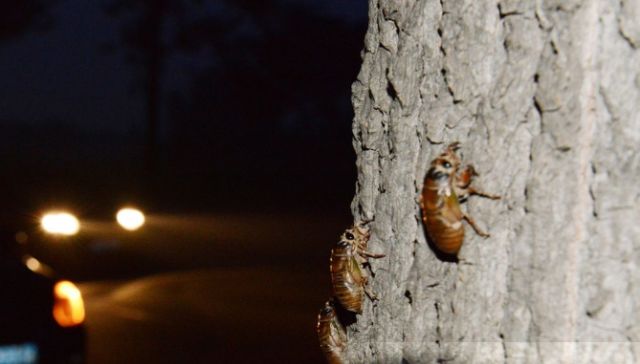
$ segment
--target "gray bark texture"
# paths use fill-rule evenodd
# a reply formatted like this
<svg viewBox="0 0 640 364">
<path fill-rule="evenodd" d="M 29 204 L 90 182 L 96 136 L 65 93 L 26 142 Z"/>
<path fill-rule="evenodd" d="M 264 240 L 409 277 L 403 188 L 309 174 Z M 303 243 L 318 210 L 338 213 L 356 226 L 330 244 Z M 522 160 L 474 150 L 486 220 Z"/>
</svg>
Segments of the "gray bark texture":
<svg viewBox="0 0 640 364">
<path fill-rule="evenodd" d="M 353 86 L 354 144 L 357 155 L 358 180 L 352 210 L 356 220 L 371 221 L 370 251 L 388 256 L 371 261 L 371 288 L 379 297 L 378 302 L 366 301 L 364 311 L 348 329 L 349 343 L 346 356 L 351 363 L 640 363 L 640 49 L 640 0 L 415 0 L 369 0 L 369 25 L 364 44 L 362 68 Z M 475 182 L 481 190 L 502 195 L 500 202 L 473 197 L 463 208 L 492 236 L 488 240 L 475 235 L 467 224 L 465 241 L 457 263 L 440 260 L 426 242 L 418 200 L 429 162 L 452 141 L 461 141 L 464 162 L 473 164 L 480 175 Z"/>
</svg>

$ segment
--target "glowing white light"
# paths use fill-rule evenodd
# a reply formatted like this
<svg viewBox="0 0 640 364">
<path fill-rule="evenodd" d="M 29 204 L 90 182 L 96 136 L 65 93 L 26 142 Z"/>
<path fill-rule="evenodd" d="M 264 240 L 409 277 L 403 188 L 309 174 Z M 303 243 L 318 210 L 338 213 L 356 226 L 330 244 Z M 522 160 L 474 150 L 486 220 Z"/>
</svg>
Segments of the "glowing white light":
<svg viewBox="0 0 640 364">
<path fill-rule="evenodd" d="M 145 222 L 145 216 L 140 210 L 132 208 L 124 208 L 119 210 L 116 216 L 117 221 L 124 229 L 132 231 L 140 228 Z"/>
<path fill-rule="evenodd" d="M 69 236 L 78 233 L 80 226 L 78 219 L 73 215 L 69 213 L 63 212 L 52 212 L 44 215 L 41 220 L 41 225 L 44 230 L 49 233 L 54 234 L 61 235 L 65 235 Z"/>
</svg>

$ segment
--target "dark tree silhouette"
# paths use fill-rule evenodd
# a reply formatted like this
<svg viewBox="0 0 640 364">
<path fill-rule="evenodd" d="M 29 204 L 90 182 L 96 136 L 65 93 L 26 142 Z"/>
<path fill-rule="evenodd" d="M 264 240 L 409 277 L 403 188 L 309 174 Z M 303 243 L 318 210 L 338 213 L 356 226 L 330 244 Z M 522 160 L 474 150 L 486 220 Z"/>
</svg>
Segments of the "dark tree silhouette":
<svg viewBox="0 0 640 364">
<path fill-rule="evenodd" d="M 107 14 L 115 18 L 122 17 L 128 19 L 121 28 L 120 35 L 121 41 L 125 48 L 127 59 L 140 69 L 140 83 L 143 87 L 146 98 L 146 115 L 145 160 L 147 187 L 155 190 L 154 186 L 157 164 L 157 137 L 158 121 L 160 113 L 160 103 L 162 91 L 162 78 L 166 53 L 166 46 L 164 40 L 164 26 L 167 14 L 171 12 L 179 13 L 181 8 L 181 2 L 168 0 L 115 0 L 106 7 Z"/>
<path fill-rule="evenodd" d="M 8 1 L 4 0 L 0 2 L 0 28 L 0 42 L 10 38 L 22 35 L 29 31 L 42 31 L 47 30 L 51 27 L 53 22 L 49 12 L 52 6 L 56 4 L 56 1 L 33 0 L 15 1 Z"/>
</svg>

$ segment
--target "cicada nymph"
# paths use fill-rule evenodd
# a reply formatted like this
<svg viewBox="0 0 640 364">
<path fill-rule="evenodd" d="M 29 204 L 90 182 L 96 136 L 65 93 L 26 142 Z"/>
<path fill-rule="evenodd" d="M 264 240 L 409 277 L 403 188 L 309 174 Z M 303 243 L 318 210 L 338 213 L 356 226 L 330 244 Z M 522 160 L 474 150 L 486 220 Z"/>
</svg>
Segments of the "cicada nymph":
<svg viewBox="0 0 640 364">
<path fill-rule="evenodd" d="M 428 236 L 436 247 L 443 253 L 456 256 L 462 245 L 464 238 L 464 228 L 462 223 L 463 219 L 467 221 L 478 235 L 488 238 L 489 234 L 481 230 L 476 224 L 473 218 L 461 210 L 460 203 L 466 201 L 469 196 L 476 195 L 492 199 L 497 199 L 501 197 L 480 191 L 471 185 L 473 177 L 478 175 L 473 166 L 468 165 L 461 169 L 461 160 L 456 153 L 460 144 L 456 142 L 451 144 L 436 158 L 432 162 L 425 178 L 420 201 L 422 212 L 422 219 Z"/>
<path fill-rule="evenodd" d="M 328 300 L 325 305 L 318 315 L 317 322 L 317 332 L 321 349 L 325 356 L 329 364 L 340 364 L 344 362 L 342 356 L 347 344 L 347 338 L 345 330 L 343 326 L 338 319 L 332 300 Z"/>
<path fill-rule="evenodd" d="M 383 254 L 373 254 L 367 251 L 369 231 L 360 224 L 356 224 L 351 228 L 347 229 L 342 235 L 340 240 L 332 250 L 330 264 L 330 269 L 334 296 L 346 310 L 357 313 L 361 313 L 365 293 L 373 300 L 376 296 L 367 288 L 368 275 L 365 269 L 364 264 L 368 262 L 368 258 L 380 258 L 386 256 Z"/>
</svg>

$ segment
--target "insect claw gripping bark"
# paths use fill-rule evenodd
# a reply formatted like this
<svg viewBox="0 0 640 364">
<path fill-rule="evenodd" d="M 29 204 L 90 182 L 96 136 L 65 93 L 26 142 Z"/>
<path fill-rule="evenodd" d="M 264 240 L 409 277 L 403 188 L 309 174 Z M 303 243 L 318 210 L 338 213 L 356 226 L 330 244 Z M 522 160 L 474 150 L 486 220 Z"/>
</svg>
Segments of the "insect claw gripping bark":
<svg viewBox="0 0 640 364">
<path fill-rule="evenodd" d="M 461 220 L 466 220 L 477 234 L 486 238 L 490 235 L 479 228 L 472 217 L 461 210 L 460 204 L 468 199 L 471 194 L 495 200 L 501 197 L 477 190 L 472 184 L 473 177 L 478 175 L 473 165 L 467 165 L 461 169 L 461 158 L 455 153 L 460 147 L 460 142 L 455 142 L 447 146 L 443 152 L 433 160 L 425 177 L 420 202 L 424 226 L 430 240 L 440 252 L 449 255 L 457 255 L 462 245 L 464 238 L 464 227 Z"/>
</svg>

